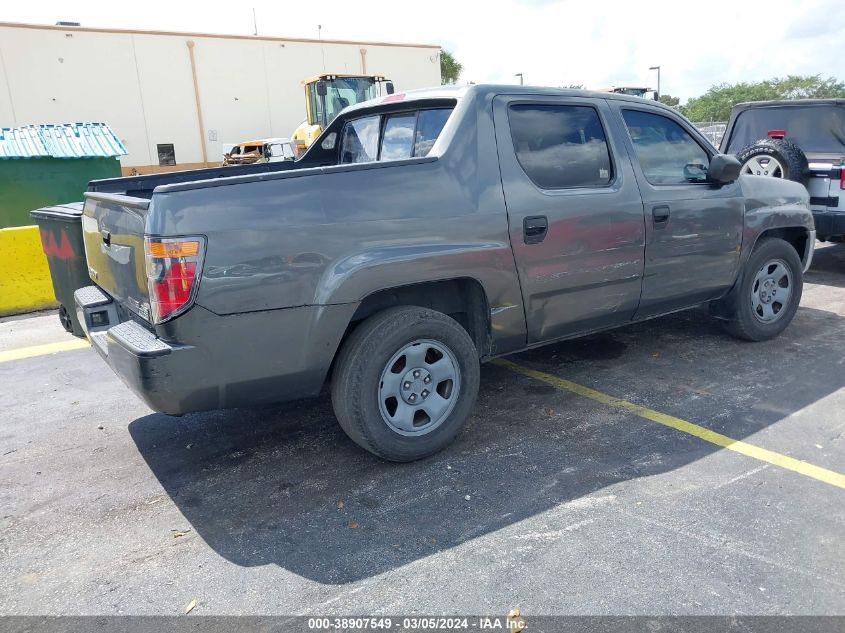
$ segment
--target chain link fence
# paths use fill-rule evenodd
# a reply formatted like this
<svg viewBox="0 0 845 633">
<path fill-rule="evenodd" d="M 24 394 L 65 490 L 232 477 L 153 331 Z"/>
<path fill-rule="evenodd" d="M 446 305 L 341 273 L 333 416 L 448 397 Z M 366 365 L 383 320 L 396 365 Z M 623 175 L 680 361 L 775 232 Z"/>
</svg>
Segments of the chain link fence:
<svg viewBox="0 0 845 633">
<path fill-rule="evenodd" d="M 727 122 L 695 122 L 693 123 L 699 130 L 717 149 L 726 130 Z"/>
</svg>

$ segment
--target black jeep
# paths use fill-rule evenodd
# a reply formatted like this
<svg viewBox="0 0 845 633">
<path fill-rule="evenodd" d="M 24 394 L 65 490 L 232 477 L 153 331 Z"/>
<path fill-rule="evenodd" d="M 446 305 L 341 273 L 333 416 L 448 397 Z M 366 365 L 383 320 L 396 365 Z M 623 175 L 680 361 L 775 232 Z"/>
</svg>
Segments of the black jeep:
<svg viewBox="0 0 845 633">
<path fill-rule="evenodd" d="M 735 154 L 742 164 L 742 173 L 789 179 L 804 184 L 808 190 L 818 238 L 823 241 L 842 241 L 845 236 L 845 99 L 808 99 L 804 100 L 774 101 L 738 104 L 733 109 L 719 149 L 724 153 Z"/>
</svg>

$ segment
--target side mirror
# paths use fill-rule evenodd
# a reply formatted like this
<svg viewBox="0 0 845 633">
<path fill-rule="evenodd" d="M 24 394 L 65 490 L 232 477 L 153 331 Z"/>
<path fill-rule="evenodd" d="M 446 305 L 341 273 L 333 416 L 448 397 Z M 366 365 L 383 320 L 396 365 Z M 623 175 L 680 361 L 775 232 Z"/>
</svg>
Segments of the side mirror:
<svg viewBox="0 0 845 633">
<path fill-rule="evenodd" d="M 393 83 L 394 82 L 389 81 L 385 83 L 385 87 L 387 94 L 390 95 L 394 94 L 395 89 Z"/>
<path fill-rule="evenodd" d="M 316 91 L 319 96 L 326 96 L 327 94 L 327 86 L 325 82 L 323 81 L 318 81 L 316 84 Z"/>
<path fill-rule="evenodd" d="M 712 157 L 707 173 L 707 178 L 709 182 L 720 184 L 728 184 L 737 180 L 740 174 L 741 168 L 741 164 L 734 156 L 725 154 L 717 154 Z"/>
</svg>

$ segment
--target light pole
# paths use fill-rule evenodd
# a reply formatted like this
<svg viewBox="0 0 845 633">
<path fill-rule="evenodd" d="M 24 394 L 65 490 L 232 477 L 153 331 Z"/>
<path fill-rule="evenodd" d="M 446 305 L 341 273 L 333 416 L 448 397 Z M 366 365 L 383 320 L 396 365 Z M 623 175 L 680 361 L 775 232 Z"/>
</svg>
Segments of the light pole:
<svg viewBox="0 0 845 633">
<path fill-rule="evenodd" d="M 660 94 L 660 72 L 661 68 L 658 64 L 657 66 L 650 67 L 649 70 L 656 70 L 657 72 L 657 89 L 656 93 L 657 95 L 656 100 L 659 100 Z"/>
<path fill-rule="evenodd" d="M 523 73 L 519 72 L 521 73 L 517 73 L 513 76 L 521 78 L 520 79 L 520 85 L 524 85 L 523 77 Z"/>
</svg>

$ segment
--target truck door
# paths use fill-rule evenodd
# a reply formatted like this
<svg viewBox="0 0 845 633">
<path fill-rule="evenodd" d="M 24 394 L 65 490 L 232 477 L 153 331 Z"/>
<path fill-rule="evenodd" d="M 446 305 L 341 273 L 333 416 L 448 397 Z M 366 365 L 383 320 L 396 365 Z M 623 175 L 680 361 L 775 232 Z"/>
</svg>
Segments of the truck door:
<svg viewBox="0 0 845 633">
<path fill-rule="evenodd" d="M 618 140 L 623 131 L 617 120 L 615 132 L 611 130 L 610 110 L 604 99 L 512 95 L 495 97 L 493 108 L 501 172 L 508 215 L 509 231 L 524 300 L 529 344 L 552 340 L 585 331 L 625 323 L 632 318 L 638 306 L 643 271 L 645 230 L 643 205 L 626 149 Z"/>
<path fill-rule="evenodd" d="M 699 135 L 691 130 L 680 116 L 627 102 L 616 101 L 610 106 L 620 113 L 628 131 L 625 140 L 636 157 L 633 162 L 645 206 L 646 224 L 646 260 L 642 294 L 637 318 L 655 315 L 694 305 L 719 296 L 732 286 L 737 276 L 744 218 L 744 201 L 740 184 L 716 185 L 707 182 L 706 175 L 710 159 L 717 151 Z"/>
</svg>

